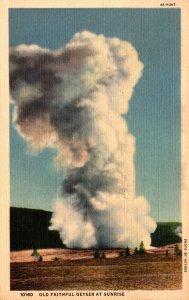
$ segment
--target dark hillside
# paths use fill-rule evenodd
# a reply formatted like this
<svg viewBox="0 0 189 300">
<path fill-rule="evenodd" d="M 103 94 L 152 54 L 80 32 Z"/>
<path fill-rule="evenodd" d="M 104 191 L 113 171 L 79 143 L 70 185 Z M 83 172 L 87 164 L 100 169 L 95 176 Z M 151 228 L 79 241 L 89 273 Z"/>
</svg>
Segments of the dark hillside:
<svg viewBox="0 0 189 300">
<path fill-rule="evenodd" d="M 11 207 L 10 212 L 10 250 L 19 250 L 39 248 L 51 248 L 64 247 L 59 237 L 59 233 L 56 231 L 52 231 L 48 230 L 52 213 L 47 211 L 39 210 L 32 209 L 18 208 Z"/>
<path fill-rule="evenodd" d="M 178 236 L 175 232 L 178 226 L 182 226 L 180 222 L 159 222 L 158 224 L 157 222 L 157 227 L 154 233 L 152 235 L 151 233 L 152 242 L 152 246 L 157 247 L 158 247 L 175 243 L 180 243 L 181 241 L 181 237 Z"/>
<path fill-rule="evenodd" d="M 16 250 L 21 250 L 38 248 L 56 248 L 65 247 L 59 237 L 59 233 L 55 231 L 48 230 L 52 213 L 47 211 L 31 209 L 11 207 L 10 212 L 10 247 L 11 251 Z M 175 234 L 176 227 L 182 224 L 178 222 L 165 222 L 163 223 L 158 223 L 155 232 L 151 235 L 152 241 L 152 246 L 158 247 L 170 244 L 177 243 L 181 242 L 181 238 Z"/>
</svg>

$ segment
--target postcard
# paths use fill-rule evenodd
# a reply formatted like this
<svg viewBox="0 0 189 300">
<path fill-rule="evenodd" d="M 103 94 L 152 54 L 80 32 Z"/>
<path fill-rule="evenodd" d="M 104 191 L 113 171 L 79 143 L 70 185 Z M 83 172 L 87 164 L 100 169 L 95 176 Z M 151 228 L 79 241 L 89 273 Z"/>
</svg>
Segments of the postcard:
<svg viewBox="0 0 189 300">
<path fill-rule="evenodd" d="M 0 259 L 0 300 L 19 299 L 130 299 L 189 299 L 188 251 L 189 247 L 189 166 L 188 162 L 189 142 L 189 109 L 188 98 L 189 62 L 188 58 L 189 44 L 188 32 L 189 2 L 185 0 L 177 1 L 151 1 L 53 0 L 44 1 L 30 0 L 0 1 L 1 27 L 0 48 L 0 96 L 1 100 L 0 131 L 1 214 Z"/>
</svg>

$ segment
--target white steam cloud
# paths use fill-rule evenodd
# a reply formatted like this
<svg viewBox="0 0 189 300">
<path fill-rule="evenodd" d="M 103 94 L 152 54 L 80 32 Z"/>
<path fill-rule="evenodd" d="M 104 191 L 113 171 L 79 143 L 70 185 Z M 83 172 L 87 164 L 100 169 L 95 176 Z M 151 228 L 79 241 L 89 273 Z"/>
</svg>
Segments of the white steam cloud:
<svg viewBox="0 0 189 300">
<path fill-rule="evenodd" d="M 182 238 L 182 226 L 180 225 L 176 227 L 178 228 L 175 229 L 175 234 L 181 238 Z"/>
<path fill-rule="evenodd" d="M 35 45 L 20 45 L 10 50 L 10 84 L 12 100 L 15 106 L 14 113 L 14 122 L 17 129 L 23 137 L 35 148 L 42 149 L 46 147 L 53 147 L 57 149 L 57 164 L 63 167 L 65 171 L 65 176 L 61 186 L 60 196 L 56 203 L 52 219 L 51 229 L 58 230 L 63 241 L 68 247 L 123 247 L 128 246 L 135 247 L 143 240 L 147 248 L 151 242 L 150 233 L 155 230 L 156 224 L 149 215 L 149 205 L 144 197 L 135 197 L 135 169 L 134 165 L 135 139 L 133 135 L 129 133 L 126 122 L 122 115 L 127 113 L 133 90 L 142 73 L 143 66 L 134 47 L 128 42 L 122 41 L 117 38 L 108 38 L 85 31 L 80 33 L 76 33 L 70 42 L 63 48 L 57 51 L 41 48 Z"/>
</svg>

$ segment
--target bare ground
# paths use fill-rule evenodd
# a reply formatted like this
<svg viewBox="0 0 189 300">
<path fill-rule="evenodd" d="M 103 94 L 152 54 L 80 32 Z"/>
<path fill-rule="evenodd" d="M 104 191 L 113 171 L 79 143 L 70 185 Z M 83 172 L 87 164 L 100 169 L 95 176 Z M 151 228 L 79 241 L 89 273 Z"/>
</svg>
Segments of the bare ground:
<svg viewBox="0 0 189 300">
<path fill-rule="evenodd" d="M 143 256 L 135 255 L 128 257 L 118 257 L 118 250 L 105 250 L 107 259 L 94 259 L 93 256 L 94 251 L 90 250 L 73 250 L 59 249 L 59 251 L 54 250 L 53 255 L 49 260 L 49 252 L 45 260 L 45 255 L 43 262 L 15 262 L 12 256 L 11 271 L 11 290 L 111 290 L 128 290 L 139 289 L 148 290 L 182 289 L 182 257 L 171 254 L 169 257 L 165 257 L 164 251 L 152 251 L 147 255 Z M 54 261 L 55 254 L 59 261 Z M 32 259 L 30 250 L 29 257 Z M 53 249 L 50 249 L 51 253 L 52 254 Z M 16 258 L 16 253 L 13 257 Z"/>
</svg>

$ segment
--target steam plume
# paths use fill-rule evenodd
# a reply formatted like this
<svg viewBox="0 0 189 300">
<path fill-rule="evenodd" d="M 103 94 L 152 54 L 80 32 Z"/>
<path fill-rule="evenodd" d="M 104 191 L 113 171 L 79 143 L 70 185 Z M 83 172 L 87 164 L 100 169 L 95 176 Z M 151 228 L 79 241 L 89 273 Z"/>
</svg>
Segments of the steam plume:
<svg viewBox="0 0 189 300">
<path fill-rule="evenodd" d="M 175 230 L 175 234 L 179 236 L 181 239 L 182 237 L 182 226 L 181 225 L 177 226 L 177 228 Z"/>
<path fill-rule="evenodd" d="M 133 90 L 142 73 L 143 65 L 139 59 L 136 51 L 130 43 L 114 38 L 108 38 L 85 31 L 80 33 L 76 33 L 70 42 L 63 48 L 57 51 L 42 48 L 36 45 L 20 45 L 10 50 L 10 84 L 12 100 L 15 106 L 14 113 L 14 123 L 19 132 L 34 148 L 41 149 L 48 147 L 53 147 L 57 149 L 56 163 L 65 169 L 65 176 L 61 186 L 59 198 L 56 203 L 52 219 L 51 229 L 58 230 L 63 241 L 69 247 L 124 247 L 128 245 L 135 248 L 143 239 L 146 247 L 150 245 L 150 234 L 156 227 L 155 222 L 148 215 L 150 210 L 146 198 L 135 196 L 135 170 L 134 166 L 135 138 L 130 134 L 125 119 L 121 116 L 127 113 Z"/>
</svg>

